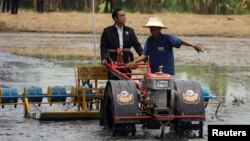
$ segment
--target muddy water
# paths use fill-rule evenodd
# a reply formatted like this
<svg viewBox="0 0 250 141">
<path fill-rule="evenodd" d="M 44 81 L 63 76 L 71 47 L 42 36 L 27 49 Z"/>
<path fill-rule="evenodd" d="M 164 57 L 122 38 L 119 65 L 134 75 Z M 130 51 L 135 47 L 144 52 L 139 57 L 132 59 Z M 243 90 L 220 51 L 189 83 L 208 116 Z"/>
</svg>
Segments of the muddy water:
<svg viewBox="0 0 250 141">
<path fill-rule="evenodd" d="M 176 79 L 189 79 L 199 81 L 203 87 L 208 87 L 212 93 L 218 96 L 222 103 L 217 115 L 215 115 L 216 105 L 210 105 L 206 110 L 206 119 L 204 129 L 204 139 L 190 139 L 193 140 L 207 140 L 207 124 L 250 124 L 250 97 L 249 93 L 250 89 L 250 39 L 230 38 L 196 37 L 182 37 L 195 42 L 203 43 L 206 49 L 204 54 L 196 54 L 192 49 L 183 47 L 180 49 L 175 50 L 176 66 Z M 16 109 L 12 106 L 6 105 L 4 109 L 0 109 L 0 141 L 10 141 L 14 140 L 27 141 L 39 140 L 44 141 L 56 140 L 55 141 L 70 140 L 74 141 L 81 140 L 155 140 L 155 136 L 161 133 L 159 130 L 153 130 L 148 136 L 144 137 L 143 132 L 138 125 L 138 131 L 136 137 L 122 137 L 112 138 L 102 131 L 98 124 L 98 120 L 70 121 L 61 121 L 57 122 L 51 121 L 40 121 L 33 119 L 28 119 L 23 117 L 23 105 L 18 105 Z M 48 86 L 67 86 L 65 87 L 75 86 L 75 74 L 74 67 L 80 64 L 87 65 L 80 60 L 60 59 L 40 59 L 14 55 L 0 52 L 0 85 L 4 85 L 18 88 L 19 95 L 24 87 L 40 86 L 45 93 Z M 59 47 L 70 47 L 74 48 L 85 47 L 93 47 L 93 43 L 92 35 L 69 34 L 21 33 L 0 33 L 0 48 L 9 47 L 42 47 L 46 46 Z M 61 107 L 63 106 L 51 106 L 43 105 L 43 109 L 57 108 L 68 109 L 72 106 Z M 142 44 L 145 44 L 146 37 L 140 35 L 139 39 Z M 234 97 L 240 99 L 244 102 L 233 103 Z M 100 36 L 97 36 L 97 48 L 99 45 Z M 33 107 L 33 111 L 39 112 L 40 111 Z"/>
</svg>

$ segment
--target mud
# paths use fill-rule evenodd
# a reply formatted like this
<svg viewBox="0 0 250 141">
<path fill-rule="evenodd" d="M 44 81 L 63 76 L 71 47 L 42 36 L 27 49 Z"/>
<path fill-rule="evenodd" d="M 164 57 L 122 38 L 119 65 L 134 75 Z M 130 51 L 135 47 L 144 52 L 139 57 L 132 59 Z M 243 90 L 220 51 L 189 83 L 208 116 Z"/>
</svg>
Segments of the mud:
<svg viewBox="0 0 250 141">
<path fill-rule="evenodd" d="M 216 109 L 216 105 L 209 105 L 206 109 L 206 120 L 204 123 L 204 139 L 181 139 L 184 140 L 207 140 L 207 125 L 212 124 L 249 124 L 250 118 L 249 105 L 250 99 L 249 93 L 250 89 L 250 39 L 244 38 L 193 37 L 181 37 L 196 43 L 200 43 L 204 45 L 205 53 L 198 54 L 192 49 L 184 46 L 180 49 L 175 49 L 176 69 L 176 79 L 189 79 L 199 81 L 202 87 L 207 87 L 223 102 L 217 114 L 215 114 Z M 57 121 L 40 121 L 33 119 L 28 119 L 23 117 L 23 106 L 18 104 L 17 108 L 6 105 L 4 109 L 0 109 L 0 141 L 10 141 L 19 140 L 32 141 L 36 140 L 41 141 L 48 141 L 53 140 L 57 141 L 68 140 L 158 140 L 154 138 L 160 134 L 160 130 L 150 130 L 146 137 L 140 126 L 137 127 L 138 131 L 135 137 L 119 137 L 113 138 L 103 131 L 99 125 L 97 120 Z M 84 63 L 72 63 L 75 62 L 80 62 L 85 60 L 71 60 L 66 58 L 62 60 L 54 59 L 43 59 L 21 56 L 17 56 L 12 54 L 0 52 L 0 85 L 12 86 L 17 88 L 20 95 L 24 87 L 39 86 L 46 92 L 48 86 L 67 86 L 65 87 L 76 86 L 74 67 L 80 64 L 85 65 Z M 44 47 L 48 46 L 62 48 L 93 48 L 93 36 L 88 34 L 58 34 L 36 33 L 0 33 L 0 48 L 15 47 Z M 51 109 L 62 108 L 63 106 L 59 105 L 55 107 L 46 105 L 42 105 L 44 109 Z M 140 42 L 144 45 L 146 38 L 145 36 L 139 36 Z M 97 35 L 96 42 L 96 47 L 99 48 L 100 35 Z M 165 140 L 180 140 L 171 137 Z M 33 105 L 33 111 L 40 112 Z M 235 98 L 241 100 L 235 102 Z M 72 108 L 69 106 L 63 109 Z"/>
</svg>

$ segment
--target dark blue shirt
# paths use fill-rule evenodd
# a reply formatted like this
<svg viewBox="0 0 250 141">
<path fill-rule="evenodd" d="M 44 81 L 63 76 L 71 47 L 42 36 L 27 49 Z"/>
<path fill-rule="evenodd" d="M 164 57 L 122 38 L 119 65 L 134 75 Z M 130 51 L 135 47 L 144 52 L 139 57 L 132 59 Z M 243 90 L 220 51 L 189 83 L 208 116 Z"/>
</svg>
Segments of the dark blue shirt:
<svg viewBox="0 0 250 141">
<path fill-rule="evenodd" d="M 181 44 L 181 39 L 178 38 L 172 35 L 160 34 L 159 38 L 156 40 L 154 40 L 152 36 L 148 37 L 144 47 L 143 54 L 149 57 L 150 66 L 151 68 L 151 72 L 154 73 L 159 71 L 159 66 L 163 66 L 163 72 L 168 74 L 173 75 L 175 74 L 174 64 L 174 60 L 173 47 L 180 48 Z"/>
</svg>

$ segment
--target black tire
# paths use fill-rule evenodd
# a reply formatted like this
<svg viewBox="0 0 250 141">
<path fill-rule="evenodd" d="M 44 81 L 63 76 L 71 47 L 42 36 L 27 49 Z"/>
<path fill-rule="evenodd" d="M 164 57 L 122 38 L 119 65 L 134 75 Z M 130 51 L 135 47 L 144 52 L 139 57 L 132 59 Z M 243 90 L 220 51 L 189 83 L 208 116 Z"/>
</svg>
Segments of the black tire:
<svg viewBox="0 0 250 141">
<path fill-rule="evenodd" d="M 100 109 L 100 113 L 99 124 L 100 126 L 104 126 L 104 100 L 101 100 L 101 104 L 99 105 L 101 105 Z"/>
<path fill-rule="evenodd" d="M 204 122 L 200 121 L 199 126 L 199 137 L 202 138 L 203 138 L 203 123 Z"/>
<path fill-rule="evenodd" d="M 133 125 L 133 130 L 132 128 L 131 136 L 135 136 L 136 134 L 136 127 L 137 126 Z"/>
<path fill-rule="evenodd" d="M 174 119 L 173 124 L 172 122 L 173 129 L 176 135 L 180 137 L 181 139 L 184 135 L 185 130 L 186 130 L 184 126 L 186 124 L 180 120 L 182 119 L 176 118 L 178 119 Z M 175 96 L 174 101 L 175 101 L 174 104 L 174 109 L 173 107 L 174 111 L 173 109 L 175 115 L 181 115 L 180 106 L 179 104 L 180 100 L 178 94 L 177 96 L 177 92 L 174 96 Z"/>
<path fill-rule="evenodd" d="M 113 105 L 110 95 L 112 95 L 112 90 L 111 86 L 107 86 L 105 94 L 104 107 L 103 111 L 104 113 L 103 112 L 104 120 L 104 128 L 110 130 L 108 131 L 113 131 L 114 124 L 113 113 Z"/>
<path fill-rule="evenodd" d="M 112 90 L 112 85 L 109 85 L 109 83 L 106 87 L 104 97 L 105 95 L 104 99 L 101 110 L 101 116 L 104 118 L 100 119 L 100 124 L 103 124 L 106 131 L 111 132 L 113 137 L 116 137 L 117 135 L 122 136 L 127 136 L 130 132 L 131 134 L 131 136 L 135 136 L 136 132 L 136 128 L 135 124 L 127 123 L 129 124 L 125 123 L 121 124 L 115 123 L 115 121 L 114 116 L 115 118 L 114 111 L 114 102 L 112 98 L 113 95 Z"/>
<path fill-rule="evenodd" d="M 203 96 L 201 94 L 199 103 L 196 104 L 194 108 L 198 108 L 194 111 L 190 111 L 189 112 L 190 108 L 189 109 L 184 105 L 181 104 L 183 104 L 183 100 L 182 95 L 186 90 L 192 90 L 197 92 L 201 92 L 202 90 L 199 83 L 194 81 L 188 80 L 184 80 L 180 81 L 175 81 L 175 91 L 177 92 L 175 96 L 174 109 L 174 114 L 177 115 L 181 115 L 186 112 L 189 114 L 193 115 L 194 114 L 199 114 L 199 115 L 203 114 L 205 115 Z M 189 137 L 191 134 L 193 129 L 194 130 L 199 130 L 199 137 L 203 137 L 203 121 L 202 121 L 199 119 L 183 119 L 177 118 L 179 119 L 175 119 L 173 123 L 173 129 L 180 137 L 185 136 Z M 194 124 L 190 121 L 199 121 L 199 123 Z"/>
<path fill-rule="evenodd" d="M 178 119 L 175 119 L 172 123 L 171 127 L 172 125 L 171 129 L 172 127 L 173 130 L 175 134 L 176 135 L 181 138 L 181 136 L 182 138 L 184 134 L 184 130 L 182 126 L 182 122 Z"/>
</svg>

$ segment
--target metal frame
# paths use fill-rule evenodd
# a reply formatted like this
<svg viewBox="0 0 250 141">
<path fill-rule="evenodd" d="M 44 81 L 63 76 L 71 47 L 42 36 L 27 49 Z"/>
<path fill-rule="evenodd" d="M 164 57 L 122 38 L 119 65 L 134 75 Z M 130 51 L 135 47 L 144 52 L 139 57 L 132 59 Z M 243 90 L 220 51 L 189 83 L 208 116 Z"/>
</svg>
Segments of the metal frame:
<svg viewBox="0 0 250 141">
<path fill-rule="evenodd" d="M 41 112 L 40 118 L 38 118 L 42 120 L 61 119 L 68 119 L 91 118 L 98 118 L 99 116 L 100 103 L 103 98 L 104 90 L 106 88 L 100 87 L 98 85 L 98 81 L 101 80 L 106 80 L 107 78 L 107 73 L 104 67 L 78 67 L 77 70 L 77 85 L 75 89 L 75 87 L 71 87 L 71 92 L 70 94 L 62 95 L 56 96 L 58 95 L 51 95 L 51 87 L 48 87 L 47 92 L 48 93 L 42 95 L 43 98 L 47 97 L 48 102 L 32 102 L 28 99 L 31 98 L 37 98 L 42 96 L 30 95 L 28 96 L 27 92 L 27 88 L 24 88 L 23 93 L 22 95 L 12 96 L 3 96 L 2 92 L 2 88 L 0 88 L 0 105 L 18 105 L 22 104 L 24 107 L 24 116 L 27 117 L 33 117 L 33 113 L 31 109 L 31 104 L 65 104 L 65 103 L 70 104 L 76 105 L 77 103 L 77 110 L 65 111 L 47 111 Z M 54 102 L 50 101 L 51 97 L 63 97 L 63 96 L 67 97 L 71 97 L 71 101 L 69 102 Z M 92 88 L 87 88 L 81 87 L 81 81 L 83 80 L 91 80 L 95 82 L 95 86 Z M 22 100 L 22 102 L 12 103 L 3 103 L 2 100 L 4 98 L 17 98 Z M 86 104 L 95 104 L 96 109 L 91 109 L 87 108 Z M 86 94 L 87 89 L 88 90 L 94 91 L 98 94 Z"/>
</svg>

